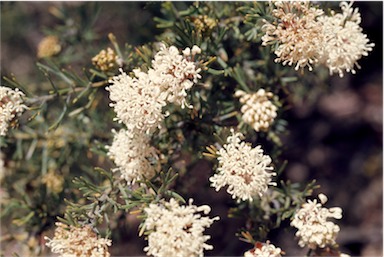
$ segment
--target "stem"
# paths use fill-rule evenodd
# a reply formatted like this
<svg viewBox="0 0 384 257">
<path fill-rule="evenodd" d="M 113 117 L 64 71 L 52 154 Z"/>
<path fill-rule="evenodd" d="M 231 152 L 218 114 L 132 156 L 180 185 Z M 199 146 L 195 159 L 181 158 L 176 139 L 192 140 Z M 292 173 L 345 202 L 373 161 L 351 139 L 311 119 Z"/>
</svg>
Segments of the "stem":
<svg viewBox="0 0 384 257">
<path fill-rule="evenodd" d="M 25 103 L 29 106 L 36 103 L 49 101 L 52 100 L 58 96 L 56 95 L 43 95 L 45 96 L 40 96 L 26 99 Z"/>
</svg>

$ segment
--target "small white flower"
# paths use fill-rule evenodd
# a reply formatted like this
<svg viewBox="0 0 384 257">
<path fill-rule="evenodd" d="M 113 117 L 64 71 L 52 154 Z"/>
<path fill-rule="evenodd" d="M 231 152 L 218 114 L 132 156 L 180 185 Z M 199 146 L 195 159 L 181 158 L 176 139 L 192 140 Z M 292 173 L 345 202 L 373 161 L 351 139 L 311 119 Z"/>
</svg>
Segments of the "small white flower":
<svg viewBox="0 0 384 257">
<path fill-rule="evenodd" d="M 112 77 L 114 78 L 110 81 L 113 84 L 106 88 L 110 93 L 110 99 L 114 102 L 109 105 L 113 107 L 117 117 L 114 119 L 125 124 L 129 130 L 139 130 L 148 133 L 161 126 L 164 116 L 162 112 L 162 107 L 166 105 L 165 100 L 165 95 L 161 92 L 160 88 L 155 86 L 150 76 L 146 73 L 142 72 L 139 70 L 133 70 L 137 78 L 132 78 L 120 69 L 121 73 L 119 76 Z"/>
<path fill-rule="evenodd" d="M 121 173 L 121 177 L 126 180 L 128 184 L 132 184 L 139 180 L 146 178 L 149 179 L 153 177 L 160 168 L 159 158 L 154 147 L 150 146 L 149 140 L 149 136 L 143 133 L 121 129 L 119 132 L 113 131 L 114 137 L 112 145 L 107 147 L 108 149 L 108 155 L 114 162 L 118 166 L 112 171 Z"/>
<path fill-rule="evenodd" d="M 189 205 L 185 206 L 180 206 L 175 199 L 171 198 L 169 202 L 161 202 L 158 204 L 151 204 L 144 210 L 146 217 L 143 226 L 148 233 L 148 246 L 144 248 L 148 255 L 158 257 L 179 256 L 177 257 L 203 256 L 203 251 L 214 248 L 205 242 L 211 237 L 203 234 L 204 230 L 209 227 L 214 221 L 219 219 L 218 217 L 212 218 L 202 216 L 201 212 L 207 215 L 210 211 L 210 207 L 206 205 L 198 207 L 192 204 L 192 199 L 189 200 Z"/>
<path fill-rule="evenodd" d="M 184 56 L 190 56 L 191 52 L 191 50 L 188 46 L 187 48 L 185 48 L 182 52 Z"/>
<path fill-rule="evenodd" d="M 199 54 L 201 53 L 201 49 L 197 46 L 195 44 L 192 48 L 192 55 Z"/>
<path fill-rule="evenodd" d="M 321 204 L 325 204 L 328 200 L 327 196 L 321 193 L 318 195 L 319 201 L 320 199 Z"/>
<path fill-rule="evenodd" d="M 244 257 L 281 257 L 282 251 L 280 248 L 276 247 L 268 241 L 265 243 L 256 243 L 254 248 L 244 253 Z"/>
<path fill-rule="evenodd" d="M 234 198 L 252 201 L 254 196 L 261 196 L 268 189 L 268 185 L 275 185 L 277 184 L 271 181 L 271 177 L 277 174 L 272 171 L 274 167 L 270 166 L 272 160 L 268 155 L 264 155 L 260 145 L 254 148 L 239 139 L 243 136 L 240 132 L 235 134 L 231 129 L 232 135 L 227 138 L 227 143 L 221 149 L 217 151 L 219 164 L 217 172 L 210 178 L 211 186 L 216 188 L 216 192 L 225 186 L 228 186 L 227 191 Z"/>
<path fill-rule="evenodd" d="M 96 233 L 92 231 L 91 227 L 87 226 L 78 228 L 79 227 L 69 226 L 59 222 L 56 222 L 55 236 L 51 239 L 47 237 L 43 238 L 47 240 L 46 245 L 50 248 L 53 253 L 57 253 L 61 257 L 73 257 L 77 256 L 98 257 L 109 257 L 108 247 L 112 244 L 111 240 L 103 238 L 99 238 Z"/>
<path fill-rule="evenodd" d="M 25 96 L 17 87 L 14 91 L 9 87 L 0 86 L 0 136 L 5 136 L 7 131 L 8 131 L 9 123 L 17 117 L 21 115 L 21 114 L 27 107 L 23 103 L 22 97 Z"/>
<path fill-rule="evenodd" d="M 322 203 L 317 203 L 317 200 L 315 198 L 313 201 L 309 200 L 303 204 L 302 208 L 297 211 L 290 225 L 297 228 L 296 236 L 299 237 L 299 246 L 303 247 L 307 246 L 312 249 L 321 248 L 334 245 L 336 243 L 335 240 L 337 236 L 340 229 L 339 226 L 326 219 L 332 218 L 337 219 L 341 219 L 342 215 L 342 210 L 338 207 L 328 209 L 321 206 L 328 200 L 326 196 L 320 193 L 319 198 Z"/>
<path fill-rule="evenodd" d="M 269 127 L 273 122 L 277 114 L 277 108 L 269 99 L 273 97 L 273 93 L 267 92 L 263 89 L 259 89 L 256 93 L 248 94 L 243 91 L 239 90 L 235 92 L 235 96 L 240 98 L 240 102 L 243 104 L 241 108 L 241 112 L 243 113 L 242 118 L 244 122 L 252 126 L 256 132 L 263 131 L 267 131 Z"/>
</svg>

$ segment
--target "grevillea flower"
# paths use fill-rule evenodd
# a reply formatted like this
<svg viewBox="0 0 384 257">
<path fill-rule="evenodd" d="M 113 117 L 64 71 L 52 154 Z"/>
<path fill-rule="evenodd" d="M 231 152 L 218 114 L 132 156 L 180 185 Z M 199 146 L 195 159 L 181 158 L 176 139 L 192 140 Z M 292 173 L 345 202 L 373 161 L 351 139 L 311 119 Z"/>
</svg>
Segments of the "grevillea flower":
<svg viewBox="0 0 384 257">
<path fill-rule="evenodd" d="M 240 102 L 243 104 L 241 108 L 242 117 L 243 121 L 253 127 L 255 131 L 267 131 L 269 127 L 273 122 L 277 114 L 277 108 L 269 99 L 273 98 L 273 93 L 267 92 L 263 89 L 260 89 L 255 93 L 248 94 L 243 91 L 239 90 L 235 92 L 235 96 L 240 98 Z"/>
<path fill-rule="evenodd" d="M 24 94 L 16 88 L 15 90 L 7 87 L 1 86 L 0 89 L 0 136 L 5 136 L 8 130 L 11 121 L 12 121 L 17 117 L 21 115 L 21 114 L 27 107 L 23 104 L 24 102 L 22 98 Z"/>
<path fill-rule="evenodd" d="M 61 51 L 61 46 L 59 40 L 59 38 L 55 36 L 45 36 L 40 42 L 38 46 L 37 53 L 37 57 L 40 58 L 51 57 L 57 54 Z"/>
<path fill-rule="evenodd" d="M 281 257 L 282 251 L 280 248 L 275 246 L 268 241 L 266 243 L 262 243 L 258 242 L 256 243 L 254 248 L 244 253 L 244 257 Z"/>
<path fill-rule="evenodd" d="M 323 11 L 319 9 L 310 6 L 310 2 L 308 1 L 303 2 L 299 1 L 276 1 L 272 3 L 276 6 L 272 13 L 276 20 L 275 22 L 271 23 L 264 20 L 265 24 L 263 27 L 265 34 L 262 38 L 262 45 L 277 44 L 275 51 L 276 57 L 275 62 L 280 62 L 285 65 L 295 66 L 296 69 L 307 67 L 312 71 L 312 65 L 318 62 L 320 55 L 319 47 L 321 46 L 322 36 L 322 29 L 317 22 L 317 17 L 323 15 Z"/>
<path fill-rule="evenodd" d="M 344 72 L 350 72 L 354 74 L 357 72 L 354 69 L 355 66 L 360 68 L 357 62 L 362 56 L 367 56 L 369 51 L 372 51 L 374 44 L 369 42 L 367 35 L 363 34 L 360 26 L 361 20 L 360 14 L 357 9 L 352 8 L 352 3 L 348 4 L 347 2 L 341 2 L 340 5 L 342 12 L 336 14 L 333 10 L 330 16 L 323 16 L 318 18 L 318 21 L 323 30 L 323 51 L 321 54 L 321 62 L 325 64 L 329 69 L 330 74 L 338 73 L 340 77 L 344 77 Z"/>
<path fill-rule="evenodd" d="M 143 226 L 148 233 L 148 246 L 144 248 L 148 255 L 159 257 L 177 256 L 180 257 L 203 256 L 203 251 L 213 249 L 211 245 L 205 243 L 211 236 L 202 234 L 206 228 L 209 228 L 214 221 L 220 219 L 217 217 L 213 218 L 203 217 L 201 213 L 207 215 L 211 210 L 209 206 L 205 205 L 199 207 L 192 204 L 193 200 L 189 199 L 189 205 L 179 205 L 177 201 L 173 198 L 168 202 L 161 202 L 157 204 L 151 204 L 144 210 L 146 217 Z"/>
<path fill-rule="evenodd" d="M 192 49 L 186 48 L 181 55 L 176 47 L 172 46 L 168 48 L 162 45 L 159 52 L 154 56 L 154 60 L 152 62 L 152 68 L 154 69 L 149 71 L 150 76 L 156 85 L 160 87 L 162 92 L 166 93 L 166 98 L 168 102 L 177 104 L 184 108 L 186 104 L 187 91 L 202 77 L 199 73 L 201 69 L 197 67 L 195 62 L 193 60 L 196 54 L 200 53 L 201 49 L 197 46 L 193 46 Z"/>
<path fill-rule="evenodd" d="M 155 86 L 148 74 L 137 70 L 134 71 L 136 76 L 134 79 L 121 70 L 121 75 L 114 77 L 110 82 L 113 84 L 106 88 L 110 93 L 110 98 L 112 102 L 110 106 L 114 108 L 116 115 L 115 120 L 126 125 L 129 130 L 137 130 L 148 133 L 161 126 L 164 116 L 161 109 L 166 105 L 164 92 L 163 94 L 159 87 Z"/>
<path fill-rule="evenodd" d="M 119 58 L 114 51 L 114 50 L 108 47 L 107 50 L 101 50 L 97 55 L 92 58 L 92 63 L 98 68 L 102 71 L 106 71 L 114 69 L 116 67 L 119 60 Z"/>
<path fill-rule="evenodd" d="M 135 77 L 131 77 L 121 70 L 121 74 L 112 78 L 110 81 L 111 85 L 106 88 L 110 93 L 110 98 L 112 102 L 109 106 L 113 107 L 116 114 L 115 120 L 126 125 L 129 130 L 135 129 L 148 133 L 150 133 L 160 126 L 165 116 L 162 109 L 169 103 L 180 105 L 183 109 L 186 105 L 186 100 L 187 92 L 197 81 L 201 77 L 199 73 L 201 69 L 197 67 L 193 60 L 196 54 L 201 52 L 199 47 L 193 45 L 192 49 L 186 48 L 181 55 L 177 48 L 173 46 L 168 48 L 162 45 L 160 51 L 156 54 L 152 63 L 152 67 L 146 73 L 138 69 L 133 70 Z"/>
<path fill-rule="evenodd" d="M 108 246 L 111 246 L 111 240 L 103 238 L 99 238 L 90 226 L 79 227 L 69 226 L 63 223 L 57 222 L 54 237 L 51 239 L 45 236 L 45 240 L 47 240 L 46 245 L 50 248 L 53 253 L 59 254 L 60 257 L 73 257 L 77 256 L 98 257 L 109 257 Z"/>
<path fill-rule="evenodd" d="M 309 200 L 297 211 L 291 223 L 292 226 L 298 229 L 295 236 L 299 237 L 299 246 L 303 247 L 307 246 L 312 249 L 316 249 L 317 247 L 322 248 L 329 246 L 335 245 L 335 240 L 340 230 L 339 226 L 328 220 L 330 218 L 341 219 L 342 215 L 342 211 L 340 207 L 335 207 L 328 209 L 321 206 L 327 202 L 327 197 L 323 194 L 319 194 L 320 203 L 319 204 L 315 198 L 313 201 Z"/>
<path fill-rule="evenodd" d="M 219 165 L 216 173 L 210 178 L 211 184 L 218 192 L 223 186 L 228 186 L 227 191 L 234 198 L 252 201 L 254 196 L 261 196 L 268 189 L 268 185 L 277 185 L 270 179 L 277 173 L 271 172 L 274 168 L 270 165 L 272 161 L 268 155 L 264 155 L 261 146 L 251 147 L 251 145 L 241 141 L 240 138 L 244 136 L 240 133 L 234 133 L 232 129 L 232 135 L 227 138 L 227 144 L 217 151 Z"/>
<path fill-rule="evenodd" d="M 139 180 L 141 180 L 145 178 L 150 179 L 161 169 L 158 160 L 159 158 L 155 148 L 150 145 L 148 134 L 121 129 L 119 132 L 113 131 L 114 137 L 112 145 L 107 147 L 108 149 L 108 156 L 113 160 L 117 167 L 112 170 L 115 172 L 120 172 L 121 178 L 127 181 L 128 184 L 132 184 Z"/>
<path fill-rule="evenodd" d="M 362 33 L 362 28 L 360 27 L 361 17 L 357 9 L 352 8 L 352 3 L 342 2 L 340 4 L 342 13 L 336 13 L 333 10 L 329 16 L 324 14 L 323 10 L 311 6 L 309 1 L 302 2 L 298 1 L 278 1 L 274 3 L 275 8 L 272 13 L 276 20 L 272 23 L 265 21 L 263 28 L 266 34 L 262 37 L 263 45 L 272 45 L 276 44 L 275 54 L 277 55 L 276 62 L 280 62 L 284 65 L 295 65 L 296 70 L 307 66 L 311 71 L 313 64 L 324 64 L 329 70 L 330 74 L 338 73 L 340 77 L 344 77 L 344 72 L 348 72 L 355 73 L 355 66 L 360 68 L 357 62 L 362 56 L 367 56 L 369 51 L 372 51 L 374 44 L 370 43 L 366 35 Z"/>
</svg>

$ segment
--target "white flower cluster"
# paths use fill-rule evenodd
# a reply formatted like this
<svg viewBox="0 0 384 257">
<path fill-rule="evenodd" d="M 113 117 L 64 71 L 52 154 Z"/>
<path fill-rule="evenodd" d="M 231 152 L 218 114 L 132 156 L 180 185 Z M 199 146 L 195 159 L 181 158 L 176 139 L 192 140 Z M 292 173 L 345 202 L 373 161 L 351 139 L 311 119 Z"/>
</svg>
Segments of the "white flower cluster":
<svg viewBox="0 0 384 257">
<path fill-rule="evenodd" d="M 120 75 L 113 77 L 110 81 L 111 85 L 106 88 L 110 93 L 110 98 L 112 102 L 109 106 L 113 107 L 116 114 L 115 120 L 126 125 L 127 129 L 116 133 L 108 154 L 114 161 L 117 167 L 114 171 L 120 170 L 122 178 L 130 184 L 145 177 L 150 179 L 159 169 L 157 164 L 158 158 L 155 150 L 149 143 L 149 134 L 161 127 L 161 124 L 167 114 L 163 112 L 163 108 L 169 103 L 173 103 L 185 108 L 187 92 L 201 76 L 199 74 L 200 70 L 195 64 L 193 60 L 196 54 L 201 52 L 199 47 L 193 45 L 192 49 L 186 48 L 181 55 L 177 48 L 173 46 L 168 48 L 161 44 L 160 50 L 154 57 L 151 68 L 146 73 L 138 69 L 133 70 L 134 77 L 131 77 L 122 70 Z"/>
<path fill-rule="evenodd" d="M 197 68 L 195 64 L 192 60 L 196 54 L 201 52 L 199 47 L 195 46 L 191 49 L 187 48 L 183 51 L 183 55 L 180 54 L 176 47 L 172 46 L 168 48 L 162 45 L 159 52 L 156 54 L 152 63 L 153 68 L 146 73 L 138 69 L 134 70 L 135 78 L 132 78 L 121 70 L 121 75 L 114 77 L 110 82 L 113 84 L 106 88 L 110 93 L 110 99 L 114 102 L 109 105 L 113 107 L 117 115 L 116 120 L 123 123 L 130 129 L 134 127 L 147 133 L 159 126 L 164 118 L 162 109 L 168 102 L 177 104 L 184 108 L 186 103 L 186 90 L 190 89 L 200 76 L 199 73 L 201 69 Z"/>
<path fill-rule="evenodd" d="M 296 70 L 308 66 L 309 70 L 312 70 L 312 65 L 317 63 L 325 65 L 329 69 L 331 76 L 334 72 L 338 72 L 339 76 L 343 77 L 345 71 L 355 73 L 354 66 L 360 67 L 356 62 L 363 56 L 367 56 L 369 51 L 372 51 L 373 43 L 369 43 L 369 40 L 360 27 L 361 19 L 358 9 L 352 9 L 352 3 L 340 2 L 342 13 L 336 14 L 333 10 L 330 16 L 325 15 L 322 9 L 311 7 L 309 1 L 302 2 L 298 1 L 276 1 L 274 4 L 273 16 L 277 19 L 277 23 L 270 23 L 266 21 L 263 27 L 266 33 L 262 38 L 262 45 L 266 45 L 278 43 L 275 53 L 277 55 L 276 62 L 282 62 L 283 65 L 295 65 Z"/>
<path fill-rule="evenodd" d="M 121 70 L 121 74 L 119 76 L 115 76 L 111 81 L 112 85 L 106 88 L 110 93 L 110 99 L 114 102 L 109 105 L 113 107 L 117 117 L 115 119 L 120 123 L 124 123 L 129 130 L 133 130 L 144 133 L 149 133 L 157 127 L 159 127 L 164 118 L 164 114 L 162 112 L 162 107 L 166 105 L 164 94 L 161 93 L 161 89 L 153 84 L 152 80 L 148 74 L 137 69 L 133 71 L 137 77 L 133 79 Z"/>
<path fill-rule="evenodd" d="M 216 188 L 216 192 L 225 186 L 228 186 L 227 191 L 234 198 L 252 201 L 254 196 L 258 195 L 261 196 L 268 189 L 268 185 L 275 185 L 277 184 L 271 181 L 271 177 L 277 175 L 272 171 L 274 167 L 270 166 L 272 160 L 268 155 L 264 155 L 260 145 L 254 148 L 245 142 L 241 142 L 240 137 L 244 136 L 240 133 L 234 133 L 232 129 L 232 135 L 227 138 L 227 143 L 221 149 L 217 151 L 219 165 L 217 173 L 210 177 L 211 186 Z"/>
<path fill-rule="evenodd" d="M 352 3 L 341 2 L 340 5 L 342 13 L 336 14 L 332 11 L 331 16 L 325 16 L 319 17 L 318 21 L 321 25 L 323 29 L 323 50 L 321 62 L 325 64 L 329 69 L 331 76 L 334 72 L 338 73 L 340 77 L 344 77 L 344 71 L 355 74 L 354 66 L 360 67 L 357 62 L 362 56 L 367 56 L 369 51 L 372 51 L 373 43 L 369 43 L 369 40 L 366 35 L 362 33 L 362 29 L 359 24 L 361 23 L 361 16 L 357 9 L 352 9 Z"/>
<path fill-rule="evenodd" d="M 256 93 L 248 94 L 243 91 L 239 90 L 235 92 L 235 96 L 240 98 L 240 102 L 243 104 L 241 108 L 241 112 L 243 113 L 242 118 L 244 122 L 252 126 L 255 131 L 267 131 L 269 127 L 273 122 L 277 114 L 277 108 L 269 99 L 273 98 L 273 93 L 267 92 L 263 89 L 259 89 Z"/>
<path fill-rule="evenodd" d="M 4 86 L 0 86 L 0 136 L 5 136 L 7 131 L 8 131 L 9 123 L 22 113 L 27 107 L 23 104 L 23 100 L 22 98 L 24 95 L 17 87 L 14 91 L 10 88 Z"/>
<path fill-rule="evenodd" d="M 334 245 L 336 243 L 335 240 L 337 236 L 340 229 L 339 226 L 330 221 L 326 221 L 329 218 L 341 219 L 342 215 L 342 210 L 338 207 L 328 209 L 321 206 L 327 202 L 327 197 L 323 194 L 319 194 L 320 203 L 319 204 L 315 198 L 313 201 L 309 200 L 303 204 L 302 208 L 297 211 L 292 221 L 291 222 L 291 226 L 297 228 L 296 236 L 300 238 L 299 241 L 299 246 L 303 247 L 307 246 L 312 249 L 321 248 Z"/>
<path fill-rule="evenodd" d="M 108 156 L 114 161 L 117 166 L 113 171 L 120 171 L 121 177 L 126 180 L 128 184 L 132 184 L 136 182 L 136 180 L 146 178 L 151 179 L 160 168 L 158 161 L 159 158 L 155 148 L 149 144 L 149 136 L 145 134 L 139 136 L 135 133 L 130 132 L 129 130 L 121 129 L 119 132 L 113 131 L 115 135 L 111 146 L 108 146 Z"/>
<path fill-rule="evenodd" d="M 57 222 L 54 237 L 51 239 L 47 237 L 43 238 L 47 240 L 46 245 L 50 248 L 53 253 L 57 253 L 61 257 L 73 257 L 77 256 L 86 257 L 109 257 L 108 246 L 111 246 L 111 240 L 103 238 L 98 238 L 97 234 L 92 231 L 91 227 L 87 226 L 79 228 L 73 226 L 69 226 L 63 223 Z"/>
<path fill-rule="evenodd" d="M 143 225 L 146 231 L 149 232 L 148 239 L 148 246 L 144 248 L 148 255 L 158 257 L 179 256 L 177 257 L 203 256 L 203 251 L 212 249 L 212 246 L 204 243 L 211 237 L 203 234 L 204 230 L 209 227 L 214 221 L 219 219 L 218 217 L 212 218 L 202 216 L 201 212 L 207 215 L 210 211 L 210 207 L 206 205 L 198 207 L 192 204 L 192 199 L 189 200 L 189 206 L 180 206 L 176 200 L 172 198 L 169 202 L 163 202 L 159 204 L 150 204 L 144 211 L 147 217 Z"/>
<path fill-rule="evenodd" d="M 160 51 L 155 56 L 152 62 L 153 72 L 153 77 L 157 84 L 161 89 L 161 91 L 166 93 L 166 99 L 168 102 L 177 104 L 184 108 L 186 104 L 186 100 L 185 99 L 187 95 L 186 90 L 189 90 L 202 76 L 198 73 L 202 70 L 196 67 L 195 63 L 191 59 L 197 54 L 201 53 L 201 49 L 195 45 L 191 48 L 187 48 L 183 51 L 183 55 L 181 55 L 176 47 L 172 46 L 168 48 L 162 46 Z"/>
<path fill-rule="evenodd" d="M 279 247 L 276 247 L 268 241 L 265 243 L 256 243 L 254 248 L 244 253 L 244 257 L 281 257 L 282 251 Z"/>
<path fill-rule="evenodd" d="M 278 46 L 275 51 L 277 57 L 274 62 L 282 62 L 283 65 L 295 65 L 295 70 L 308 66 L 309 70 L 312 70 L 312 64 L 317 62 L 319 57 L 318 46 L 318 42 L 321 37 L 321 27 L 316 23 L 316 18 L 322 15 L 324 11 L 311 7 L 309 1 L 304 2 L 296 1 L 275 1 L 274 4 L 276 8 L 272 11 L 273 16 L 278 19 L 278 24 L 265 22 L 266 23 L 263 27 L 266 33 L 262 38 L 262 45 L 274 44 L 278 42 Z"/>
</svg>

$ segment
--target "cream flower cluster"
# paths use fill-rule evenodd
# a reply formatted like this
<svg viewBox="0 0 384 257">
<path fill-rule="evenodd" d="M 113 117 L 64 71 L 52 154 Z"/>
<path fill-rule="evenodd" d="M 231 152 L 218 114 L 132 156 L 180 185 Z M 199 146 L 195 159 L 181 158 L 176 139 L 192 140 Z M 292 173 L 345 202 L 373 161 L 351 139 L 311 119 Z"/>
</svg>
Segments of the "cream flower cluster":
<svg viewBox="0 0 384 257">
<path fill-rule="evenodd" d="M 37 57 L 40 58 L 51 57 L 57 54 L 61 51 L 61 46 L 59 40 L 59 38 L 55 36 L 47 36 L 43 38 L 38 45 L 37 53 Z"/>
<path fill-rule="evenodd" d="M 369 40 L 366 35 L 362 33 L 362 29 L 359 24 L 361 23 L 361 16 L 357 9 L 352 9 L 352 3 L 341 2 L 340 5 L 342 12 L 337 14 L 332 10 L 331 16 L 325 16 L 319 17 L 318 21 L 323 29 L 323 50 L 321 62 L 325 64 L 329 69 L 331 75 L 334 73 L 338 73 L 340 77 L 344 77 L 344 71 L 355 74 L 354 66 L 360 68 L 357 62 L 362 56 L 367 56 L 369 51 L 372 51 L 374 44 L 369 42 Z"/>
<path fill-rule="evenodd" d="M 304 2 L 296 1 L 274 1 L 275 8 L 272 12 L 273 16 L 277 18 L 278 22 L 277 24 L 267 22 L 263 27 L 266 33 L 262 38 L 262 45 L 274 44 L 278 42 L 278 46 L 275 51 L 276 57 L 275 62 L 282 62 L 283 65 L 295 65 L 295 70 L 308 66 L 309 70 L 312 70 L 312 64 L 318 62 L 319 54 L 318 48 L 319 40 L 322 36 L 322 31 L 317 22 L 316 18 L 322 15 L 324 11 L 311 7 L 309 1 Z"/>
<path fill-rule="evenodd" d="M 270 164 L 272 160 L 268 155 L 264 155 L 260 145 L 253 148 L 248 144 L 244 142 L 241 142 L 240 137 L 244 136 L 240 133 L 234 133 L 232 129 L 232 135 L 227 138 L 227 144 L 217 151 L 219 166 L 216 174 L 210 177 L 211 185 L 213 187 L 218 191 L 224 186 L 228 186 L 227 191 L 234 198 L 252 201 L 254 196 L 258 195 L 261 196 L 268 189 L 268 185 L 277 185 L 273 182 L 271 182 L 271 177 L 276 175 L 276 173 L 272 172 L 273 168 Z"/>
<path fill-rule="evenodd" d="M 184 108 L 186 104 L 186 99 L 187 94 L 186 90 L 189 90 L 202 76 L 198 73 L 202 70 L 196 67 L 195 63 L 192 60 L 196 54 L 201 53 L 201 49 L 195 45 L 191 48 L 187 48 L 183 51 L 183 55 L 181 55 L 176 47 L 172 46 L 168 48 L 162 45 L 159 52 L 156 54 L 152 63 L 153 70 L 149 72 L 153 74 L 151 77 L 161 89 L 161 91 L 166 93 L 166 99 L 168 102 L 177 104 Z"/>
<path fill-rule="evenodd" d="M 119 132 L 113 131 L 114 135 L 112 146 L 107 146 L 108 150 L 108 155 L 116 164 L 117 168 L 113 169 L 114 172 L 119 171 L 122 178 L 126 180 L 128 184 L 132 184 L 141 179 L 146 178 L 152 178 L 160 168 L 158 162 L 157 162 L 159 158 L 155 148 L 149 144 L 149 136 L 145 134 L 137 137 L 137 134 L 125 129 L 121 129 Z"/>
<path fill-rule="evenodd" d="M 57 253 L 61 257 L 73 257 L 77 256 L 86 257 L 109 257 L 108 246 L 111 246 L 111 240 L 103 238 L 99 238 L 96 233 L 92 231 L 91 227 L 86 226 L 79 228 L 73 226 L 69 226 L 63 223 L 57 222 L 54 237 L 51 239 L 45 236 L 45 240 L 47 240 L 46 245 L 50 248 L 53 253 Z"/>
<path fill-rule="evenodd" d="M 186 103 L 186 90 L 190 89 L 200 76 L 199 73 L 201 69 L 197 68 L 195 64 L 192 60 L 196 54 L 201 52 L 199 47 L 195 46 L 191 49 L 187 48 L 183 51 L 183 55 L 180 54 L 176 47 L 172 46 L 168 48 L 162 45 L 159 52 L 156 54 L 152 63 L 153 68 L 146 73 L 138 69 L 134 70 L 135 78 L 132 78 L 121 70 L 121 74 L 113 78 L 110 82 L 113 84 L 106 88 L 110 93 L 110 98 L 113 103 L 109 105 L 114 108 L 116 115 L 116 120 L 125 124 L 129 129 L 136 128 L 148 133 L 160 125 L 164 117 L 162 109 L 167 103 L 174 103 L 184 108 Z"/>
<path fill-rule="evenodd" d="M 25 95 L 17 88 L 14 90 L 8 87 L 0 86 L 0 136 L 5 136 L 7 131 L 8 131 L 9 123 L 22 113 L 27 107 L 22 103 L 24 103 L 22 97 Z"/>
<path fill-rule="evenodd" d="M 154 57 L 151 68 L 146 73 L 138 69 L 133 70 L 134 77 L 131 77 L 122 70 L 120 75 L 113 77 L 110 81 L 111 85 L 106 88 L 110 93 L 110 98 L 112 102 L 109 106 L 113 107 L 116 114 L 115 120 L 126 125 L 127 130 L 122 130 L 115 134 L 112 145 L 107 147 L 109 151 L 108 154 L 118 167 L 113 171 L 121 171 L 121 177 L 131 184 L 138 180 L 153 177 L 158 170 L 159 172 L 158 157 L 155 148 L 149 144 L 149 134 L 161 127 L 161 124 L 167 114 L 163 112 L 163 108 L 169 103 L 173 103 L 185 108 L 187 92 L 201 76 L 199 74 L 200 70 L 192 59 L 201 51 L 199 47 L 193 45 L 192 49 L 186 48 L 181 55 L 177 48 L 173 46 L 168 48 L 161 44 L 160 50 Z"/>
<path fill-rule="evenodd" d="M 206 15 L 198 15 L 198 16 L 193 18 L 193 23 L 197 31 L 197 32 L 201 33 L 202 32 L 208 32 L 212 31 L 213 28 L 217 26 L 217 21 L 214 19 Z"/>
<path fill-rule="evenodd" d="M 165 101 L 165 97 L 160 88 L 155 86 L 148 74 L 138 70 L 134 70 L 136 78 L 131 77 L 121 70 L 121 74 L 119 76 L 115 76 L 111 81 L 112 85 L 106 88 L 110 93 L 110 98 L 113 102 L 109 105 L 113 107 L 116 114 L 115 120 L 126 125 L 129 130 L 134 130 L 145 133 L 149 133 L 157 127 L 159 127 L 164 118 L 164 114 L 162 112 L 162 107 L 166 105 Z"/>
<path fill-rule="evenodd" d="M 114 51 L 114 50 L 108 47 L 107 50 L 104 49 L 100 51 L 97 55 L 92 58 L 92 63 L 101 70 L 103 71 L 107 71 L 112 69 L 116 67 L 117 66 L 118 58 L 118 57 Z"/>
<path fill-rule="evenodd" d="M 266 21 L 263 27 L 265 34 L 262 38 L 262 46 L 279 43 L 274 53 L 277 55 L 276 62 L 282 62 L 283 65 L 295 65 L 295 69 L 307 67 L 312 71 L 312 65 L 319 63 L 328 67 L 331 75 L 337 71 L 342 78 L 345 71 L 355 73 L 354 66 L 360 67 L 357 62 L 362 56 L 366 56 L 375 44 L 370 43 L 366 35 L 362 33 L 362 29 L 360 26 L 361 18 L 358 10 L 352 8 L 352 3 L 340 2 L 342 13 L 335 14 L 333 10 L 330 16 L 326 16 L 322 10 L 311 6 L 309 1 L 302 2 L 298 1 L 274 1 L 275 9 L 271 12 L 276 19 L 276 22 L 270 23 Z"/>
<path fill-rule="evenodd" d="M 269 99 L 273 98 L 273 93 L 267 92 L 263 89 L 259 89 L 256 93 L 248 94 L 243 91 L 239 90 L 235 92 L 235 96 L 240 98 L 240 103 L 242 103 L 241 112 L 243 113 L 242 118 L 244 122 L 252 126 L 255 131 L 267 131 L 269 127 L 273 122 L 277 114 L 277 108 Z"/>
<path fill-rule="evenodd" d="M 159 204 L 151 204 L 143 210 L 147 216 L 143 225 L 146 231 L 149 232 L 148 239 L 148 246 L 144 248 L 148 255 L 158 257 L 179 256 L 177 257 L 203 256 L 203 251 L 212 249 L 212 246 L 205 243 L 211 237 L 203 234 L 204 230 L 209 227 L 214 221 L 219 219 L 218 217 L 212 218 L 202 216 L 201 212 L 206 215 L 210 212 L 210 207 L 206 205 L 196 207 L 193 203 L 192 199 L 189 200 L 189 205 L 185 206 L 180 206 L 176 200 L 172 198 L 169 202 L 162 202 Z"/>
<path fill-rule="evenodd" d="M 275 246 L 268 241 L 267 242 L 263 244 L 261 243 L 256 243 L 254 248 L 244 253 L 244 257 L 281 257 L 282 251 L 280 248 Z"/>
<path fill-rule="evenodd" d="M 330 218 L 341 219 L 342 215 L 342 210 L 338 207 L 328 209 L 321 206 L 327 202 L 327 197 L 323 194 L 319 194 L 320 203 L 319 204 L 315 198 L 313 201 L 309 200 L 303 204 L 302 208 L 297 211 L 291 223 L 292 226 L 298 229 L 295 236 L 299 237 L 299 246 L 303 247 L 307 246 L 312 249 L 321 248 L 334 245 L 337 236 L 340 229 L 339 226 L 328 220 Z"/>
</svg>

